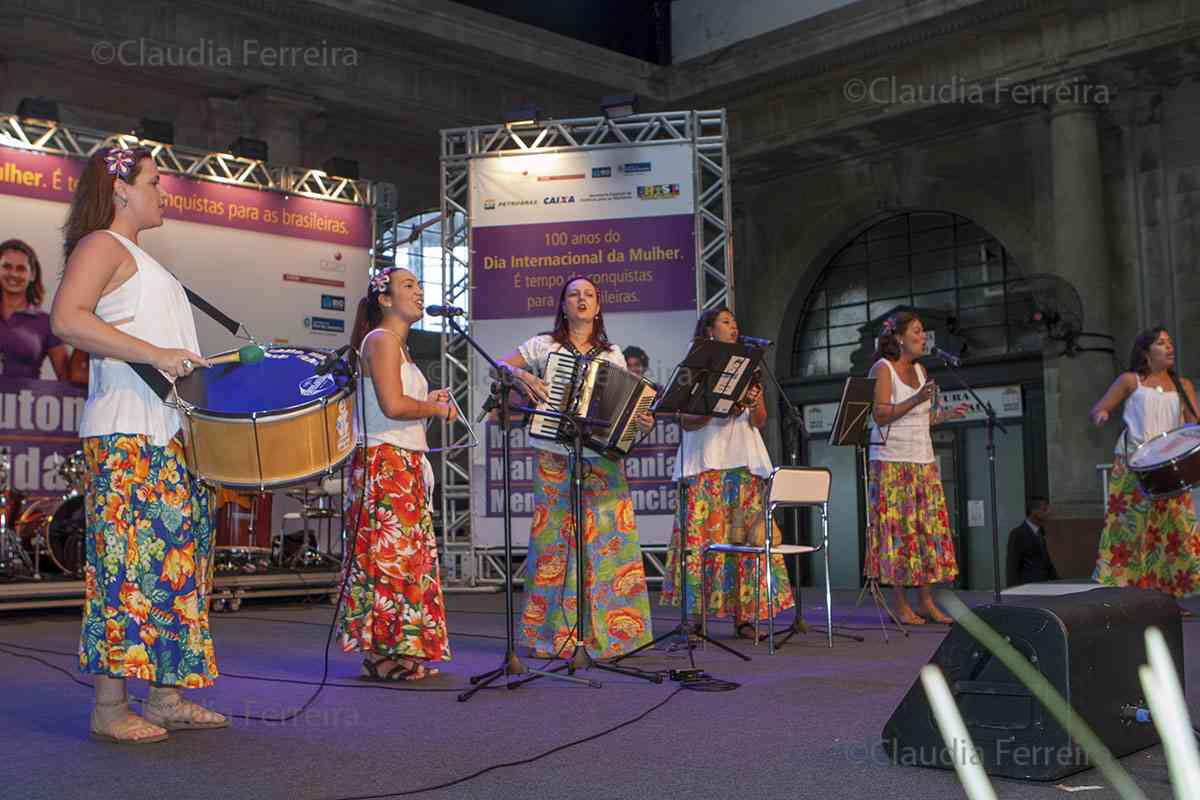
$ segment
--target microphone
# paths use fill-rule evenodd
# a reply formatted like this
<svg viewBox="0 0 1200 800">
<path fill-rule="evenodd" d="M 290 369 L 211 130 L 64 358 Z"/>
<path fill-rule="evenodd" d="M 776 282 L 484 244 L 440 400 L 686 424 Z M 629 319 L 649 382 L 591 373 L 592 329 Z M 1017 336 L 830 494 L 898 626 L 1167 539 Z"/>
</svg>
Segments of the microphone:
<svg viewBox="0 0 1200 800">
<path fill-rule="evenodd" d="M 738 337 L 738 343 L 741 344 L 756 347 L 767 348 L 772 346 L 773 342 L 768 339 L 754 337 L 742 335 Z"/>
<path fill-rule="evenodd" d="M 954 368 L 958 368 L 961 367 L 961 360 L 960 358 L 938 348 L 933 348 L 930 353 L 937 357 L 950 366 Z"/>
<path fill-rule="evenodd" d="M 467 313 L 464 309 L 449 305 L 432 305 L 425 308 L 425 314 L 429 316 L 454 317 L 459 316 L 463 316 Z"/>
<path fill-rule="evenodd" d="M 314 375 L 323 375 L 328 373 L 334 369 L 344 354 L 350 350 L 350 345 L 347 344 L 328 354 L 325 358 L 314 370 Z"/>
</svg>

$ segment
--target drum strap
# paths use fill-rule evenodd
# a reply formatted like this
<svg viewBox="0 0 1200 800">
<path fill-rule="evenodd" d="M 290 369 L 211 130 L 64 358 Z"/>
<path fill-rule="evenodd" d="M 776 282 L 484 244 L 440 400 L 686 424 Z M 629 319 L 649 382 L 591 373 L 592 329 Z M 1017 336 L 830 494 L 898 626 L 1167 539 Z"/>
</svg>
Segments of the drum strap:
<svg viewBox="0 0 1200 800">
<path fill-rule="evenodd" d="M 128 362 L 133 371 L 165 402 L 172 391 L 173 383 L 158 370 L 151 365 L 143 362 Z M 242 325 L 237 322 L 190 289 L 184 285 L 184 290 L 189 302 L 235 336 Z"/>
<path fill-rule="evenodd" d="M 1200 420 L 1200 416 L 1198 416 L 1195 408 L 1192 403 L 1191 399 L 1185 391 L 1183 386 L 1177 374 L 1174 370 L 1170 370 L 1168 373 L 1182 401 L 1190 412 L 1194 420 Z"/>
</svg>

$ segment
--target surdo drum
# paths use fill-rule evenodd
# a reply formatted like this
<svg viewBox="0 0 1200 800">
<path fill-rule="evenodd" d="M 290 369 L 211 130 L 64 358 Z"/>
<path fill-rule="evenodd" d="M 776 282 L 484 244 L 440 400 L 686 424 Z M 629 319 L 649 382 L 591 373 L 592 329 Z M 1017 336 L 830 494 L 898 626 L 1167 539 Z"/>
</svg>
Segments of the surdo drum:
<svg viewBox="0 0 1200 800">
<path fill-rule="evenodd" d="M 1200 483 L 1200 425 L 1191 424 L 1182 426 L 1149 439 L 1137 448 L 1129 458 L 1128 463 L 1146 494 L 1157 498 L 1174 496 L 1188 491 Z"/>
<path fill-rule="evenodd" d="M 198 369 L 175 382 L 175 391 L 182 416 L 187 468 L 203 480 L 228 486 L 263 490 L 303 482 L 335 469 L 349 457 L 354 447 L 353 425 L 355 376 L 343 361 L 332 371 L 318 376 L 316 369 L 328 355 L 322 350 L 291 346 L 267 346 L 263 359 L 255 364 L 229 363 Z"/>
</svg>

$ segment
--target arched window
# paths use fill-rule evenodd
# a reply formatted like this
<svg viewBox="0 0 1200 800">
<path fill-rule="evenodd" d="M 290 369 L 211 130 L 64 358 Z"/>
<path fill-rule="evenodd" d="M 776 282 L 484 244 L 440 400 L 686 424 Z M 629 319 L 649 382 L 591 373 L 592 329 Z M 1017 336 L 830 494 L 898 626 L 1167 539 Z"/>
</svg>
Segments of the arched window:
<svg viewBox="0 0 1200 800">
<path fill-rule="evenodd" d="M 443 282 L 442 247 L 442 224 L 439 210 L 433 209 L 415 215 L 396 224 L 391 235 L 386 234 L 382 252 L 394 251 L 394 265 L 408 269 L 421 281 L 426 306 L 445 303 L 447 292 Z M 425 317 L 413 327 L 420 330 L 441 331 L 444 323 L 442 318 Z M 467 262 L 467 246 L 455 247 L 456 263 L 463 265 L 463 276 Z M 469 293 L 464 291 L 455 298 L 453 304 L 468 309 Z M 450 282 L 465 284 L 465 277 L 454 274 Z"/>
<path fill-rule="evenodd" d="M 894 214 L 866 228 L 833 256 L 808 297 L 795 336 L 792 360 L 792 376 L 812 379 L 866 371 L 881 321 L 898 307 L 916 308 L 928 329 L 936 331 L 937 346 L 956 350 L 961 346 L 970 358 L 1041 350 L 1041 336 L 1025 324 L 1023 311 L 1009 299 L 1008 284 L 1021 275 L 1007 251 L 993 235 L 972 221 L 954 213 L 921 211 Z"/>
</svg>

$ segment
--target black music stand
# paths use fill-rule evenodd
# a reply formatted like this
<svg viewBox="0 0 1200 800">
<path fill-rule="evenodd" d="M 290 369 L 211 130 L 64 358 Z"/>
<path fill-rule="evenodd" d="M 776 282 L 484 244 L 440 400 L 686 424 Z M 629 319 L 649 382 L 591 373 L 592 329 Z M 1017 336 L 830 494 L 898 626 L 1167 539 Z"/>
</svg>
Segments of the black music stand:
<svg viewBox="0 0 1200 800">
<path fill-rule="evenodd" d="M 750 383 L 755 369 L 762 362 L 763 348 L 703 339 L 697 339 L 685 358 L 675 369 L 666 390 L 660 394 L 653 409 L 656 414 L 675 413 L 709 417 L 727 417 Z M 693 668 L 695 664 L 691 643 L 691 636 L 712 644 L 746 661 L 752 658 L 708 636 L 695 624 L 688 619 L 686 526 L 683 481 L 677 483 L 677 515 L 679 531 L 677 558 L 679 576 L 677 584 L 680 595 L 680 622 L 671 630 L 614 661 L 628 657 L 675 636 L 680 637 L 682 646 L 687 648 Z"/>
<path fill-rule="evenodd" d="M 866 521 L 866 536 L 870 537 L 870 508 L 868 468 L 869 422 L 872 414 L 876 379 L 851 377 L 845 382 L 830 436 L 830 444 L 837 446 L 854 446 L 857 463 L 861 465 L 863 484 L 862 502 Z M 876 606 L 885 640 L 887 640 L 887 632 L 883 619 L 883 611 L 887 614 L 904 635 L 908 637 L 908 631 L 891 610 L 879 587 L 878 577 L 868 577 L 855 604 L 860 605 L 864 594 L 869 592 Z M 881 443 L 886 443 L 886 435 L 881 427 L 880 431 Z"/>
</svg>

